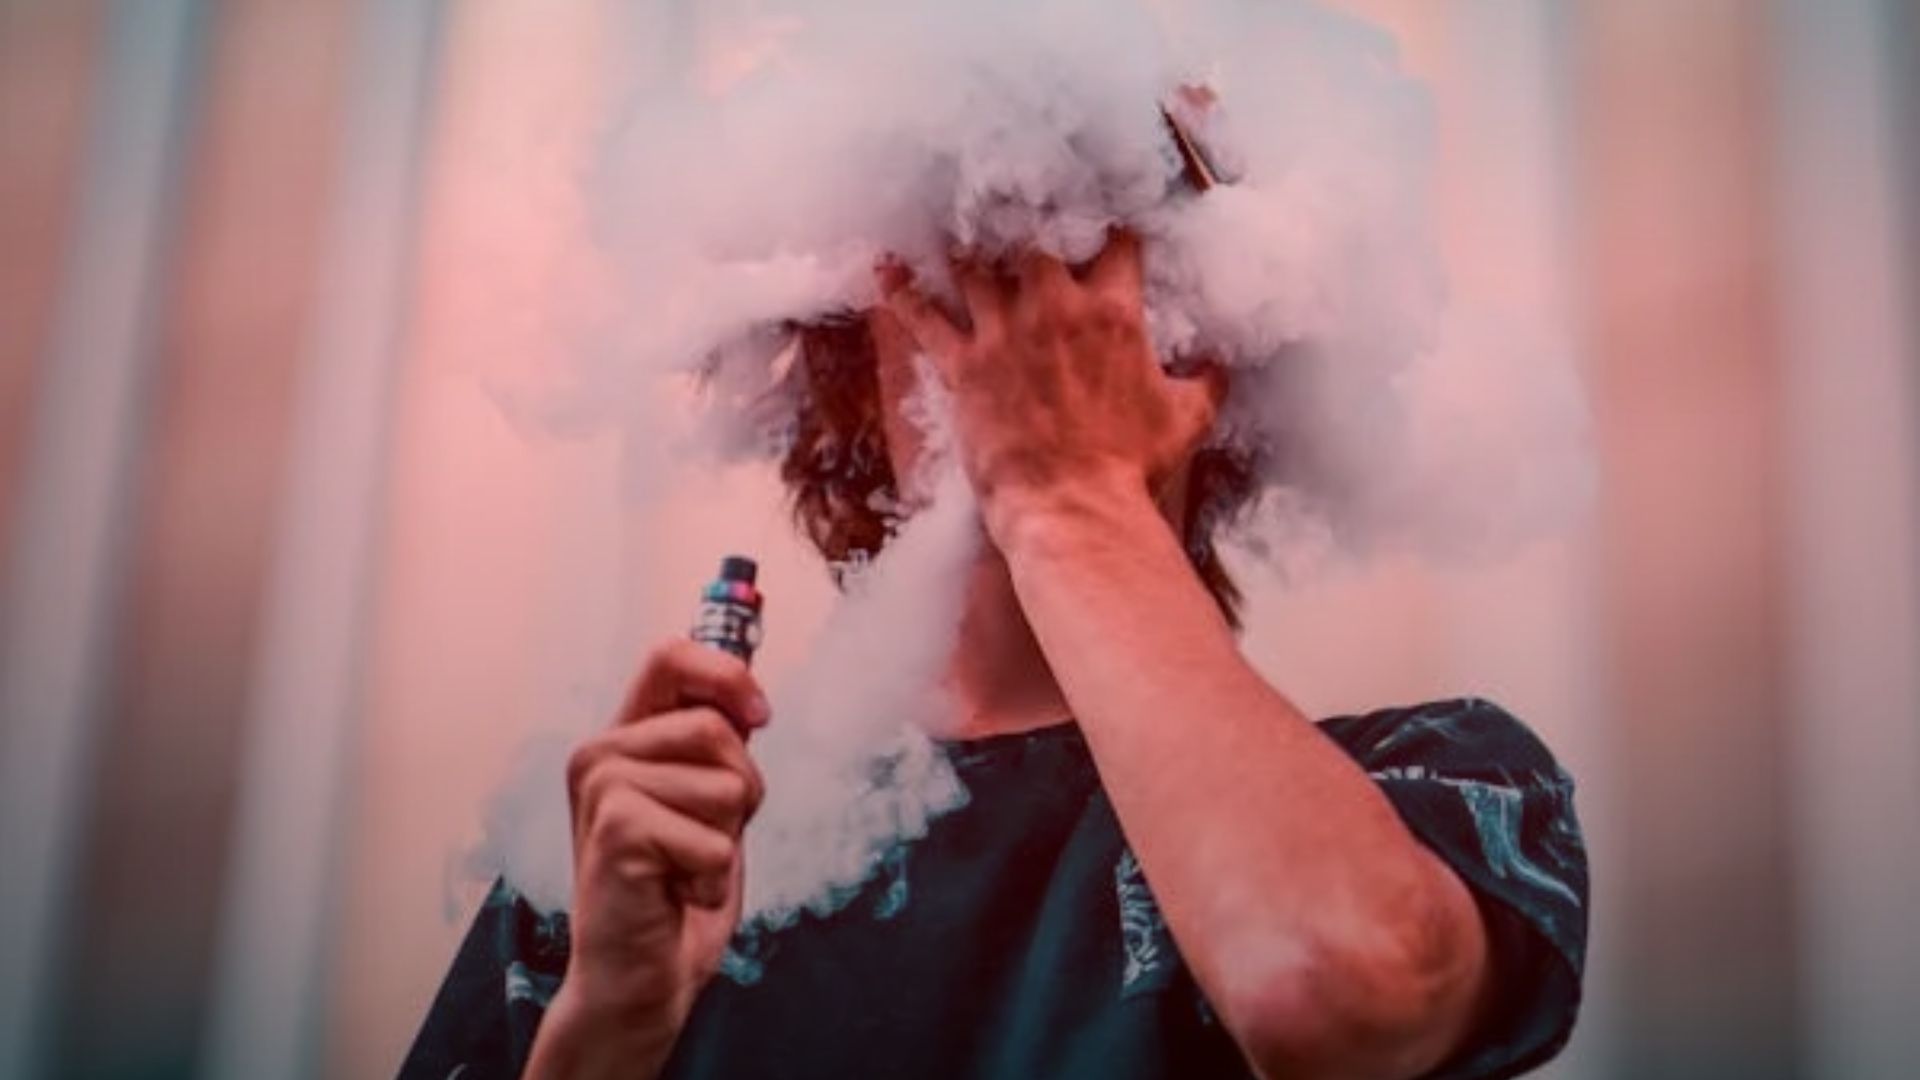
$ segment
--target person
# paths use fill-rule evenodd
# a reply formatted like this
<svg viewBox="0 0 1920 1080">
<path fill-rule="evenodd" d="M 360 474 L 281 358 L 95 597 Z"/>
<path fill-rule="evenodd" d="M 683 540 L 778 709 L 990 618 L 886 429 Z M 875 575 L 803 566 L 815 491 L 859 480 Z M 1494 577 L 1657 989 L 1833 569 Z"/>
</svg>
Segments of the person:
<svg viewBox="0 0 1920 1080">
<path fill-rule="evenodd" d="M 926 352 L 950 395 L 956 450 L 985 528 L 947 681 L 960 715 L 942 738 L 971 798 L 894 857 L 844 908 L 768 935 L 749 966 L 728 950 L 741 905 L 740 835 L 763 791 L 748 745 L 769 711 L 745 664 L 682 641 L 652 652 L 617 719 L 570 761 L 577 882 L 570 929 L 497 888 L 475 922 L 401 1072 L 404 1077 L 1320 1077 L 1509 1076 L 1539 1065 L 1566 1043 L 1579 1005 L 1589 882 L 1570 781 L 1539 740 L 1497 705 L 1470 698 L 1312 722 L 1243 659 L 1234 636 L 1236 591 L 1212 552 L 1213 507 L 1247 489 L 1246 470 L 1202 458 L 1228 380 L 1203 365 L 1178 378 L 1164 371 L 1145 333 L 1139 240 L 1121 231 L 1082 269 L 1033 250 L 997 264 L 960 259 L 953 270 L 966 309 L 955 318 L 898 266 L 882 267 L 878 307 L 808 336 L 802 358 L 813 390 L 783 471 L 808 534 L 831 559 L 881 548 L 892 528 L 867 496 L 883 488 L 912 510 L 922 438 L 900 414 Z"/>
</svg>

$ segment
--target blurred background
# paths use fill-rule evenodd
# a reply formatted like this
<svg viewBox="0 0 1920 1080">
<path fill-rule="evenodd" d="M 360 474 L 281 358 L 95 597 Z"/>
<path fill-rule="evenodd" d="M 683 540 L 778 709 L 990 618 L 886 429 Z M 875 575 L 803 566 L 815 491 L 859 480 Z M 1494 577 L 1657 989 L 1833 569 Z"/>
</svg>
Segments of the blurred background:
<svg viewBox="0 0 1920 1080">
<path fill-rule="evenodd" d="M 635 31 L 625 3 L 0 0 L 0 1010 L 0 1077 L 390 1076 L 418 1025 L 478 894 L 459 866 L 487 793 L 530 732 L 593 722 L 647 640 L 683 628 L 694 592 L 723 550 L 752 549 L 766 562 L 769 679 L 796 664 L 831 592 L 787 530 L 770 479 L 753 471 L 691 475 L 644 500 L 630 498 L 611 437 L 537 438 L 508 422 L 475 373 L 489 356 L 537 357 L 569 346 L 545 312 L 586 216 L 578 185 Z M 1599 495 L 1575 526 L 1496 563 L 1460 569 L 1390 561 L 1338 568 L 1286 589 L 1251 571 L 1250 656 L 1316 713 L 1469 692 L 1498 699 L 1538 728 L 1578 779 L 1596 885 L 1586 1011 L 1555 1078 L 1920 1076 L 1920 432 L 1920 5 L 1894 0 L 1350 0 L 1400 39 L 1407 66 L 1432 83 L 1441 137 L 1436 204 L 1459 300 L 1528 311 L 1569 333 L 1590 397 Z"/>
</svg>

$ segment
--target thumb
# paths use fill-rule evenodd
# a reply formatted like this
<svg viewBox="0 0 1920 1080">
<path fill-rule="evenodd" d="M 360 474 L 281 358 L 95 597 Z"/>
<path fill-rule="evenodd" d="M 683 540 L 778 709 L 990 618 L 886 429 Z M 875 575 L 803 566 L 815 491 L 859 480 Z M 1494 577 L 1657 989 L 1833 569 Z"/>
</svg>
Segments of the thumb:
<svg viewBox="0 0 1920 1080">
<path fill-rule="evenodd" d="M 899 332 L 911 338 L 920 348 L 931 356 L 943 376 L 952 381 L 953 367 L 966 343 L 965 335 L 950 321 L 942 310 L 914 284 L 902 268 L 894 267 L 880 273 L 882 310 L 889 318 L 874 320 L 882 333 Z"/>
<path fill-rule="evenodd" d="M 1227 393 L 1228 381 L 1225 371 L 1218 363 L 1208 362 L 1199 366 L 1190 376 L 1168 377 L 1168 387 L 1175 414 L 1175 433 L 1182 452 L 1190 452 L 1201 444 L 1212 431 Z"/>
<path fill-rule="evenodd" d="M 916 384 L 919 375 L 915 365 L 916 356 L 924 354 L 931 360 L 936 374 L 944 384 L 951 386 L 952 378 L 948 360 L 938 351 L 925 345 L 912 333 L 890 305 L 872 309 L 868 317 L 869 330 L 874 344 L 877 374 L 883 389 L 883 400 L 903 400 Z"/>
</svg>

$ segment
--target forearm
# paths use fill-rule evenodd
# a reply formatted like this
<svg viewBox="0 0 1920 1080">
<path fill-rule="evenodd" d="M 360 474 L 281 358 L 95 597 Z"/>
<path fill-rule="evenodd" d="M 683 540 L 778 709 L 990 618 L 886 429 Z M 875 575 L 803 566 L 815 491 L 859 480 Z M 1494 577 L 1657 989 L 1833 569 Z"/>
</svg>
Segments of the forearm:
<svg viewBox="0 0 1920 1080">
<path fill-rule="evenodd" d="M 1172 531 L 1145 493 L 1118 482 L 1015 504 L 990 505 L 992 530 L 1007 560 L 1024 611 L 1092 749 L 1118 817 L 1197 980 L 1256 1058 L 1282 1059 L 1302 1046 L 1315 1055 L 1329 1049 L 1363 1076 L 1417 1071 L 1453 1043 L 1467 1018 L 1484 946 L 1470 896 L 1410 834 L 1366 773 L 1245 663 L 1223 618 L 1189 566 Z M 1311 1072 L 1325 1063 L 1288 1061 Z"/>
</svg>

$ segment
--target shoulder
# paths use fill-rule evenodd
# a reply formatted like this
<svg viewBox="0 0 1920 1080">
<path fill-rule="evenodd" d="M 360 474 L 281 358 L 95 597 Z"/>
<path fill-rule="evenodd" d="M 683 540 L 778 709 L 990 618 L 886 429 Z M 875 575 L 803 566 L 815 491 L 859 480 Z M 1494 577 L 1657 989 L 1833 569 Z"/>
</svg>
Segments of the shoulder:
<svg viewBox="0 0 1920 1080">
<path fill-rule="evenodd" d="M 1379 779 L 1419 779 L 1429 773 L 1494 782 L 1525 781 L 1569 786 L 1572 782 L 1547 746 L 1525 723 L 1497 704 L 1480 697 L 1464 697 L 1412 705 L 1385 708 L 1358 715 L 1333 717 L 1320 722 L 1319 728 Z"/>
</svg>

